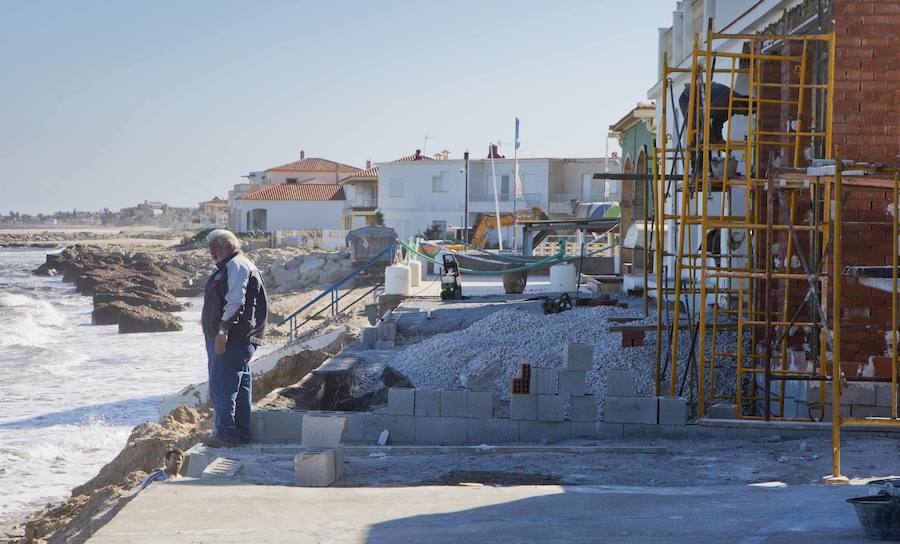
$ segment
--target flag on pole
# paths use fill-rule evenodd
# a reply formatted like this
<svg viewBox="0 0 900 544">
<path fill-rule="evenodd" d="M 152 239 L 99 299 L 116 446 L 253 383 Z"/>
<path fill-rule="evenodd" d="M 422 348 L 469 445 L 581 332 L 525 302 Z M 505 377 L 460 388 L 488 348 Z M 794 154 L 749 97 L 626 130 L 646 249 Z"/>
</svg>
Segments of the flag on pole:
<svg viewBox="0 0 900 544">
<path fill-rule="evenodd" d="M 518 163 L 517 152 L 520 146 L 519 134 L 520 132 L 519 128 L 520 124 L 518 117 L 515 117 L 515 128 L 514 151 L 514 174 L 515 200 L 520 200 L 524 199 L 524 191 L 519 174 L 519 167 Z"/>
</svg>

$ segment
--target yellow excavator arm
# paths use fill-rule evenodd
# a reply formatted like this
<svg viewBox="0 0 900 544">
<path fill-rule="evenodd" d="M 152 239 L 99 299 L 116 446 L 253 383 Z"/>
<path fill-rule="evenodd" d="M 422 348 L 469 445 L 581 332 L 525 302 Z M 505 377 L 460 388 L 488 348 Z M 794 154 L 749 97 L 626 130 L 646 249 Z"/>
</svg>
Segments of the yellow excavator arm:
<svg viewBox="0 0 900 544">
<path fill-rule="evenodd" d="M 500 214 L 500 227 L 505 227 L 513 225 L 520 221 L 537 220 L 545 220 L 549 218 L 544 211 L 538 207 L 529 208 Z M 474 232 L 470 243 L 477 248 L 485 248 L 488 231 L 498 228 L 496 214 L 483 214 L 478 218 Z"/>
</svg>

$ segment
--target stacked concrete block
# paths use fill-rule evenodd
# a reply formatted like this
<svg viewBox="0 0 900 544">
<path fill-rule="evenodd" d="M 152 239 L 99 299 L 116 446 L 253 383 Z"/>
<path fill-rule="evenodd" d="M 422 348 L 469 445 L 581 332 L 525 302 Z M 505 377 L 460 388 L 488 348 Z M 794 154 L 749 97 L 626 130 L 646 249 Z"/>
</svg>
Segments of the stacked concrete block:
<svg viewBox="0 0 900 544">
<path fill-rule="evenodd" d="M 467 440 L 468 444 L 511 444 L 519 441 L 519 421 L 510 419 L 490 418 L 488 419 L 467 419 Z"/>
<path fill-rule="evenodd" d="M 587 373 L 583 371 L 578 371 L 564 370 L 558 374 L 558 386 L 559 394 L 565 396 L 584 396 L 586 388 L 586 377 Z"/>
<path fill-rule="evenodd" d="M 489 418 L 493 416 L 493 392 L 489 391 L 467 391 L 467 417 L 472 418 Z"/>
<path fill-rule="evenodd" d="M 415 412 L 415 389 L 391 388 L 388 392 L 388 404 L 387 413 L 394 415 L 401 415 L 412 416 Z"/>
<path fill-rule="evenodd" d="M 467 397 L 469 393 L 465 390 L 441 390 L 441 394 L 440 413 L 441 417 L 467 417 L 468 409 Z"/>
<path fill-rule="evenodd" d="M 570 397 L 569 410 L 569 419 L 574 422 L 593 422 L 597 421 L 597 399 L 592 395 L 586 395 L 582 396 L 574 396 Z"/>
<path fill-rule="evenodd" d="M 736 404 L 718 403 L 712 405 L 707 408 L 707 412 L 704 417 L 708 419 L 735 419 L 736 415 Z"/>
<path fill-rule="evenodd" d="M 406 416 L 377 413 L 373 413 L 365 420 L 364 441 L 371 444 L 377 442 L 380 436 L 383 431 L 388 431 L 388 443 L 393 444 L 410 444 L 415 443 L 416 417 L 412 416 Z"/>
<path fill-rule="evenodd" d="M 687 406 L 686 399 L 682 397 L 658 397 L 658 423 L 661 425 L 685 425 L 687 422 Z"/>
<path fill-rule="evenodd" d="M 431 417 L 435 417 L 440 416 L 441 402 L 441 390 L 431 390 L 415 389 L 415 407 L 414 412 L 416 416 Z"/>
<path fill-rule="evenodd" d="M 331 485 L 336 479 L 335 449 L 325 449 L 323 450 L 312 450 L 299 453 L 294 457 L 294 482 L 296 486 L 307 487 L 325 487 Z"/>
<path fill-rule="evenodd" d="M 349 427 L 349 421 L 346 417 L 330 416 L 303 415 L 302 424 L 301 445 L 305 447 L 314 448 L 333 448 L 340 444 L 344 431 Z"/>
<path fill-rule="evenodd" d="M 568 397 L 563 395 L 536 395 L 537 399 L 537 419 L 540 421 L 550 421 L 559 422 L 564 421 L 565 410 Z"/>
<path fill-rule="evenodd" d="M 564 345 L 562 360 L 562 368 L 569 371 L 584 372 L 590 371 L 593 365 L 593 346 L 588 344 L 574 344 L 568 343 Z"/>
<path fill-rule="evenodd" d="M 537 420 L 538 414 L 538 399 L 536 395 L 522 395 L 512 394 L 510 402 L 510 419 L 515 420 Z"/>
<path fill-rule="evenodd" d="M 656 397 L 644 397 L 632 396 L 628 397 L 620 396 L 607 396 L 605 403 L 604 420 L 611 423 L 629 423 L 650 424 L 654 425 L 658 423 L 658 401 Z"/>
<path fill-rule="evenodd" d="M 571 422 L 525 421 L 519 421 L 519 429 L 520 441 L 524 442 L 543 443 L 549 443 L 558 442 L 571 439 L 573 436 L 573 425 Z"/>
<path fill-rule="evenodd" d="M 555 395 L 559 393 L 558 369 L 550 368 L 531 367 L 530 395 Z"/>
<path fill-rule="evenodd" d="M 467 438 L 467 419 L 460 417 L 442 417 L 415 418 L 415 425 L 416 443 L 424 445 L 461 445 L 466 444 Z"/>
<path fill-rule="evenodd" d="M 376 334 L 377 338 L 375 348 L 381 350 L 393 349 L 395 347 L 397 332 L 397 326 L 396 322 L 386 320 L 382 320 L 376 327 Z"/>
</svg>

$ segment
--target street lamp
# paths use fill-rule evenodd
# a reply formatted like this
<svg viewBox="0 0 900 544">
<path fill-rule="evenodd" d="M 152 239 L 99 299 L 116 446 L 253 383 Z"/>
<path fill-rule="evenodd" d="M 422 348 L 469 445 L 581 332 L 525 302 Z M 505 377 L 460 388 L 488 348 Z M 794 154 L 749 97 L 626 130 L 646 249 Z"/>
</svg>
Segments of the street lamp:
<svg viewBox="0 0 900 544">
<path fill-rule="evenodd" d="M 468 213 L 468 200 L 469 196 L 468 189 L 469 167 L 469 152 L 467 149 L 464 153 L 465 186 L 464 187 L 464 237 L 463 242 L 468 244 L 469 240 Z"/>
</svg>

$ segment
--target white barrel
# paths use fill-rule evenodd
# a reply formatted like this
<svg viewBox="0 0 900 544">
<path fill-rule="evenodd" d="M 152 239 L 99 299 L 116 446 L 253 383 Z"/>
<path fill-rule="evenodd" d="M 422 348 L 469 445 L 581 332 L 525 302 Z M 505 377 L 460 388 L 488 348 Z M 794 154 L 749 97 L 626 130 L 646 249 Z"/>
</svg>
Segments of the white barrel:
<svg viewBox="0 0 900 544">
<path fill-rule="evenodd" d="M 418 287 L 421 285 L 422 271 L 422 265 L 421 261 L 413 259 L 409 261 L 408 265 L 410 270 L 410 287 Z"/>
<path fill-rule="evenodd" d="M 402 263 L 385 267 L 385 280 L 384 293 L 388 295 L 401 295 L 408 296 L 410 293 L 410 268 Z"/>
<path fill-rule="evenodd" d="M 555 292 L 575 292 L 577 288 L 576 267 L 569 263 L 560 263 L 550 267 L 550 278 L 551 290 Z"/>
</svg>

